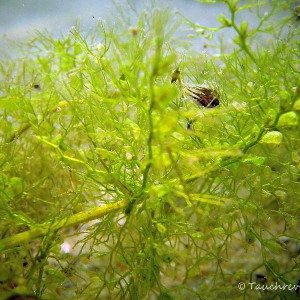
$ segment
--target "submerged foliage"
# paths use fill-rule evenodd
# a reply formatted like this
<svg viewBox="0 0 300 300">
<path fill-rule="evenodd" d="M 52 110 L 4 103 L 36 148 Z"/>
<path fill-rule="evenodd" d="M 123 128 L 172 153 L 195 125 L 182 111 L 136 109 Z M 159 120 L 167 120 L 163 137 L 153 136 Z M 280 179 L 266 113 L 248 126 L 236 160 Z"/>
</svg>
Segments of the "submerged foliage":
<svg viewBox="0 0 300 300">
<path fill-rule="evenodd" d="M 113 27 L 102 23 L 87 35 L 74 28 L 63 38 L 55 39 L 46 33 L 40 33 L 24 47 L 24 58 L 1 61 L 1 115 L 0 192 L 1 256 L 0 289 L 4 298 L 14 293 L 34 294 L 42 299 L 241 299 L 263 295 L 272 298 L 296 297 L 295 290 L 256 290 L 249 283 L 263 279 L 262 283 L 296 284 L 299 274 L 299 174 L 300 165 L 299 120 L 300 101 L 299 62 L 299 22 L 292 12 L 291 3 L 265 5 L 270 14 L 263 14 L 264 3 L 242 5 L 236 0 L 220 1 L 228 6 L 228 15 L 219 16 L 220 28 L 207 28 L 191 22 L 186 23 L 207 39 L 219 32 L 234 31 L 233 51 L 223 52 L 223 42 L 219 45 L 220 53 L 213 57 L 185 49 L 176 35 L 180 27 L 179 16 L 169 10 L 153 9 L 139 14 L 134 10 L 121 12 Z M 205 84 L 219 93 L 220 105 L 210 109 L 201 108 L 182 93 L 179 86 L 171 82 L 171 74 L 179 66 L 183 82 Z M 236 21 L 239 14 L 246 11 L 257 15 L 257 25 Z M 246 289 L 238 289 L 238 282 L 245 282 Z"/>
</svg>

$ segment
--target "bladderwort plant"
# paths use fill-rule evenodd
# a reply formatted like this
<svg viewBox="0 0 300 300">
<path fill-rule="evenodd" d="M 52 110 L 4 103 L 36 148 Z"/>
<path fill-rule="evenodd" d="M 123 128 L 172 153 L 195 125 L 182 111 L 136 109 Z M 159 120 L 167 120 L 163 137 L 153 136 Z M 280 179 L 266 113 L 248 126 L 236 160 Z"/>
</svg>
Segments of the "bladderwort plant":
<svg viewBox="0 0 300 300">
<path fill-rule="evenodd" d="M 0 298 L 5 299 L 15 294 L 32 295 L 40 299 L 259 299 L 294 299 L 299 291 L 295 286 L 299 278 L 299 170 L 300 166 L 299 123 L 300 98 L 299 63 L 299 22 L 296 9 L 290 1 L 272 2 L 227 0 L 223 1 L 207 1 L 206 5 L 222 5 L 228 10 L 218 17 L 220 27 L 208 28 L 181 17 L 167 9 L 150 8 L 142 13 L 121 6 L 112 26 L 101 22 L 86 35 L 74 27 L 66 37 L 54 38 L 46 32 L 36 33 L 33 39 L 23 46 L 24 56 L 17 59 L 6 58 L 1 60 L 1 144 L 0 197 L 1 201 L 0 280 Z M 194 103 L 175 83 L 171 84 L 171 74 L 178 67 L 181 71 L 181 79 L 188 84 L 205 84 L 219 94 L 220 106 L 205 109 Z M 214 56 L 187 49 L 177 34 L 183 26 L 194 29 L 199 38 L 219 49 L 219 54 Z M 290 289 L 255 289 L 260 284 L 276 284 L 281 286 L 290 285 Z M 234 37 L 220 42 L 209 39 L 219 33 Z M 240 21 L 244 13 L 251 14 L 256 22 Z M 193 119 L 190 129 L 185 124 Z"/>
</svg>

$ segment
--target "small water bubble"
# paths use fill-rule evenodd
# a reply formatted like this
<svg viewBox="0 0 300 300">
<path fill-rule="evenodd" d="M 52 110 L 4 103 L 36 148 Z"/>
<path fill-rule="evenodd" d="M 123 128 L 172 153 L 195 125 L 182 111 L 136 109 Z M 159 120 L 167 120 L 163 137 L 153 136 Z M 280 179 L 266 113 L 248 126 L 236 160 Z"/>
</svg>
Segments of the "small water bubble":
<svg viewBox="0 0 300 300">
<path fill-rule="evenodd" d="M 126 159 L 128 160 L 132 160 L 133 156 L 131 153 L 127 152 L 126 155 Z"/>
<path fill-rule="evenodd" d="M 67 242 L 63 242 L 65 243 L 61 244 L 61 251 L 64 253 L 70 253 L 71 247 L 71 245 Z"/>
</svg>

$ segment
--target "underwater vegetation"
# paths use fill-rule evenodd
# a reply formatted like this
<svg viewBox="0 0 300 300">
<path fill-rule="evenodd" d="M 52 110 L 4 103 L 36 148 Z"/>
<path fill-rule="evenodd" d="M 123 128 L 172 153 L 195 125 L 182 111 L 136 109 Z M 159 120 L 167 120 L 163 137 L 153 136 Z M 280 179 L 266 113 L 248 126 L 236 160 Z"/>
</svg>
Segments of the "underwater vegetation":
<svg viewBox="0 0 300 300">
<path fill-rule="evenodd" d="M 204 27 L 173 11 L 152 5 L 140 13 L 132 6 L 119 8 L 112 24 L 101 21 L 86 34 L 74 26 L 66 36 L 55 38 L 46 32 L 37 32 L 32 40 L 22 46 L 18 58 L 4 57 L 0 62 L 0 202 L 0 299 L 295 299 L 299 296 L 300 240 L 299 236 L 300 198 L 300 134 L 299 22 L 298 9 L 293 1 L 252 1 L 225 0 L 207 1 L 205 5 L 224 5 L 224 14 L 216 17 L 220 27 Z M 203 41 L 204 50 L 198 50 L 181 37 L 188 31 L 191 39 Z M 256 22 L 246 22 L 243 13 L 251 14 Z"/>
</svg>

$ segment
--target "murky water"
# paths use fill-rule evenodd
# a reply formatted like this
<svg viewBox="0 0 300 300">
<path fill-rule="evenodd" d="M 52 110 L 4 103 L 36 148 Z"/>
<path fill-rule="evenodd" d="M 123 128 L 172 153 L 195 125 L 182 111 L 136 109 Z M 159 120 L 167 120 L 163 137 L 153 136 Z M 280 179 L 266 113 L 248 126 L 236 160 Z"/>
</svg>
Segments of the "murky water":
<svg viewBox="0 0 300 300">
<path fill-rule="evenodd" d="M 7 40 L 20 41 L 24 41 L 29 40 L 35 30 L 41 30 L 45 29 L 57 36 L 61 33 L 66 34 L 73 25 L 79 23 L 82 29 L 86 29 L 96 24 L 98 19 L 112 19 L 114 16 L 114 1 L 100 0 L 87 0 L 83 1 L 79 0 L 53 0 L 49 1 L 33 0 L 0 0 L 0 35 L 2 42 L 0 45 L 0 49 L 5 50 L 8 45 Z M 226 11 L 225 5 L 215 5 L 203 4 L 193 0 L 170 0 L 168 1 L 160 1 L 156 3 L 157 7 L 169 5 L 174 11 L 178 11 L 193 21 L 205 26 L 217 26 L 218 22 L 216 19 L 217 15 Z M 145 0 L 130 1 L 140 10 L 144 8 L 150 2 Z"/>
<path fill-rule="evenodd" d="M 37 0 L 0 0 L 0 51 L 8 51 L 8 40 L 17 41 L 27 41 L 33 36 L 35 30 L 42 30 L 46 29 L 56 36 L 67 33 L 71 27 L 79 23 L 81 29 L 86 30 L 96 24 L 99 19 L 114 19 L 115 1 L 99 0 L 53 0 L 49 1 Z M 213 27 L 220 26 L 217 16 L 222 13 L 228 16 L 228 10 L 225 4 L 221 3 L 217 4 L 206 4 L 200 3 L 195 0 L 168 0 L 166 1 L 156 1 L 156 6 L 160 8 L 167 5 L 175 11 L 178 11 L 192 21 L 204 26 Z M 132 2 L 138 10 L 142 10 L 151 1 L 143 0 L 120 0 L 120 3 Z M 237 20 L 248 20 L 253 27 L 258 20 L 249 13 L 239 13 Z M 195 47 L 200 49 L 204 47 L 199 40 L 194 40 Z M 227 30 L 224 39 L 228 39 L 232 37 L 231 31 Z M 241 6 L 248 1 L 240 1 Z M 268 7 L 265 7 L 266 11 L 261 13 L 268 13 Z"/>
</svg>

